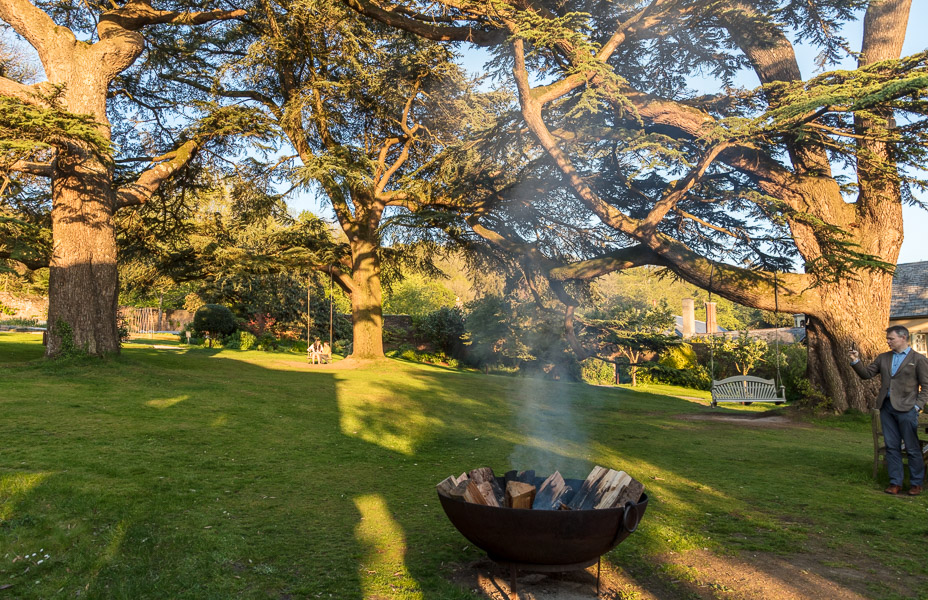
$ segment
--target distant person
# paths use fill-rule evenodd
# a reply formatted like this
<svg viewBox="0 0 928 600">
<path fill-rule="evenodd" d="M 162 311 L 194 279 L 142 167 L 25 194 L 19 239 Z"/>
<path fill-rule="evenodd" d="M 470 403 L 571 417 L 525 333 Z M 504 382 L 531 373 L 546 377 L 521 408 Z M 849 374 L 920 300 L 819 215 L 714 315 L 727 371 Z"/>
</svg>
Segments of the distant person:
<svg viewBox="0 0 928 600">
<path fill-rule="evenodd" d="M 328 342 L 324 342 L 322 345 L 320 357 L 322 362 L 327 364 L 331 362 L 332 355 L 331 350 L 330 344 Z"/>
<path fill-rule="evenodd" d="M 309 353 L 310 363 L 313 364 L 321 363 L 323 347 L 318 337 L 309 348 Z"/>
<path fill-rule="evenodd" d="M 850 350 L 851 365 L 862 379 L 868 379 L 880 374 L 881 386 L 875 402 L 880 409 L 880 419 L 886 447 L 886 458 L 890 484 L 884 491 L 892 496 L 901 494 L 904 475 L 901 447 L 903 440 L 907 451 L 910 480 L 909 496 L 916 496 L 921 493 L 924 481 L 925 467 L 918 435 L 918 415 L 928 401 L 928 358 L 909 347 L 909 332 L 904 326 L 894 325 L 886 329 L 886 341 L 890 351 L 880 354 L 868 367 L 861 364 L 858 350 Z"/>
</svg>

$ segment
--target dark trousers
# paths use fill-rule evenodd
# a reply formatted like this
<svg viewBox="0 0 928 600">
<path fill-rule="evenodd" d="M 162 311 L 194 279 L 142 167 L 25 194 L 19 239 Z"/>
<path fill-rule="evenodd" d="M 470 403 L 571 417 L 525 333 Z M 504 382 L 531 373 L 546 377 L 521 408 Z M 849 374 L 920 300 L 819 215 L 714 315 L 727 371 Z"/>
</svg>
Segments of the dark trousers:
<svg viewBox="0 0 928 600">
<path fill-rule="evenodd" d="M 901 442 L 905 443 L 908 460 L 910 479 L 910 486 L 922 485 L 924 481 L 925 467 L 918 435 L 918 412 L 914 409 L 904 412 L 895 410 L 887 397 L 880 408 L 880 417 L 886 448 L 886 461 L 891 485 L 903 485 L 904 475 L 901 448 Z"/>
</svg>

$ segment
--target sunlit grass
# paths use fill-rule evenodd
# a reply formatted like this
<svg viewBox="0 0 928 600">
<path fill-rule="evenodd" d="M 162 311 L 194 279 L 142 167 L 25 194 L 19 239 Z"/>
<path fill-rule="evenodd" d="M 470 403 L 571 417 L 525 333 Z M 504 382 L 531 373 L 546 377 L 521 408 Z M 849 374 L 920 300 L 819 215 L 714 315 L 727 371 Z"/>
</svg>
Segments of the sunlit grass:
<svg viewBox="0 0 928 600">
<path fill-rule="evenodd" d="M 360 369 L 312 369 L 299 355 L 202 349 L 160 350 L 149 344 L 128 345 L 119 359 L 45 363 L 38 336 L 1 333 L 0 348 L 0 582 L 9 598 L 472 598 L 446 578 L 447 564 L 465 564 L 481 555 L 447 522 L 434 495 L 435 482 L 484 464 L 502 472 L 510 468 L 559 469 L 567 477 L 584 477 L 593 463 L 624 469 L 644 483 L 651 500 L 642 527 L 605 558 L 632 576 L 673 594 L 680 568 L 659 568 L 665 555 L 705 549 L 722 557 L 766 551 L 791 556 L 817 546 L 832 560 L 848 565 L 878 565 L 872 597 L 918 597 L 927 593 L 928 566 L 919 559 L 928 540 L 924 499 L 889 498 L 869 476 L 871 453 L 869 421 L 853 415 L 775 429 L 679 418 L 709 412 L 699 392 L 664 386 L 657 393 L 468 373 L 391 360 Z M 744 410 L 736 405 L 716 413 Z"/>
</svg>

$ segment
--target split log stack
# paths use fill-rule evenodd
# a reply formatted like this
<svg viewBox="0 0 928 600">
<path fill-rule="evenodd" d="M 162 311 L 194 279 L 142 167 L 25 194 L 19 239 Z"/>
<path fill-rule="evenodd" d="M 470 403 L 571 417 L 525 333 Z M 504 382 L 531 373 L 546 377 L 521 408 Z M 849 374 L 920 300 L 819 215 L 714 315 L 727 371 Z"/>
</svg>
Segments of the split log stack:
<svg viewBox="0 0 928 600">
<path fill-rule="evenodd" d="M 556 471 L 537 485 L 534 471 L 508 471 L 503 478 L 503 488 L 490 467 L 484 467 L 456 476 L 450 476 L 435 486 L 439 494 L 455 500 L 488 506 L 542 510 L 585 510 L 621 507 L 630 502 L 636 504 L 643 492 L 644 486 L 625 472 L 596 466 L 582 483 L 578 490 L 573 490 L 565 481 L 560 473 Z"/>
</svg>

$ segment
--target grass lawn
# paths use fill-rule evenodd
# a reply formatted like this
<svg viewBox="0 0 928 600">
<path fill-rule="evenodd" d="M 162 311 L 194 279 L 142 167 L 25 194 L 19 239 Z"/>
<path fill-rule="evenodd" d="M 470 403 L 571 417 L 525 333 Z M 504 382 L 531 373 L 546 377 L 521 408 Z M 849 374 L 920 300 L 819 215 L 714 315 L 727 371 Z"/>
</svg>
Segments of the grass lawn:
<svg viewBox="0 0 928 600">
<path fill-rule="evenodd" d="M 448 579 L 451 567 L 483 556 L 447 523 L 433 488 L 444 477 L 480 466 L 528 468 L 583 478 L 594 463 L 624 469 L 644 483 L 652 501 L 638 531 L 605 558 L 661 598 L 700 598 L 694 574 L 673 565 L 668 556 L 705 551 L 724 560 L 755 556 L 806 557 L 855 577 L 837 583 L 872 598 L 928 598 L 928 497 L 896 499 L 880 492 L 886 481 L 870 479 L 872 451 L 868 419 L 858 415 L 770 428 L 688 418 L 708 414 L 704 401 L 675 398 L 667 388 L 655 393 L 478 374 L 389 360 L 363 369 L 309 368 L 301 355 L 160 347 L 170 342 L 134 340 L 116 360 L 54 364 L 41 361 L 41 335 L 0 333 L 0 598 L 475 598 Z M 683 389 L 681 395 L 702 398 L 704 394 Z M 736 415 L 742 407 L 715 410 Z"/>
</svg>

